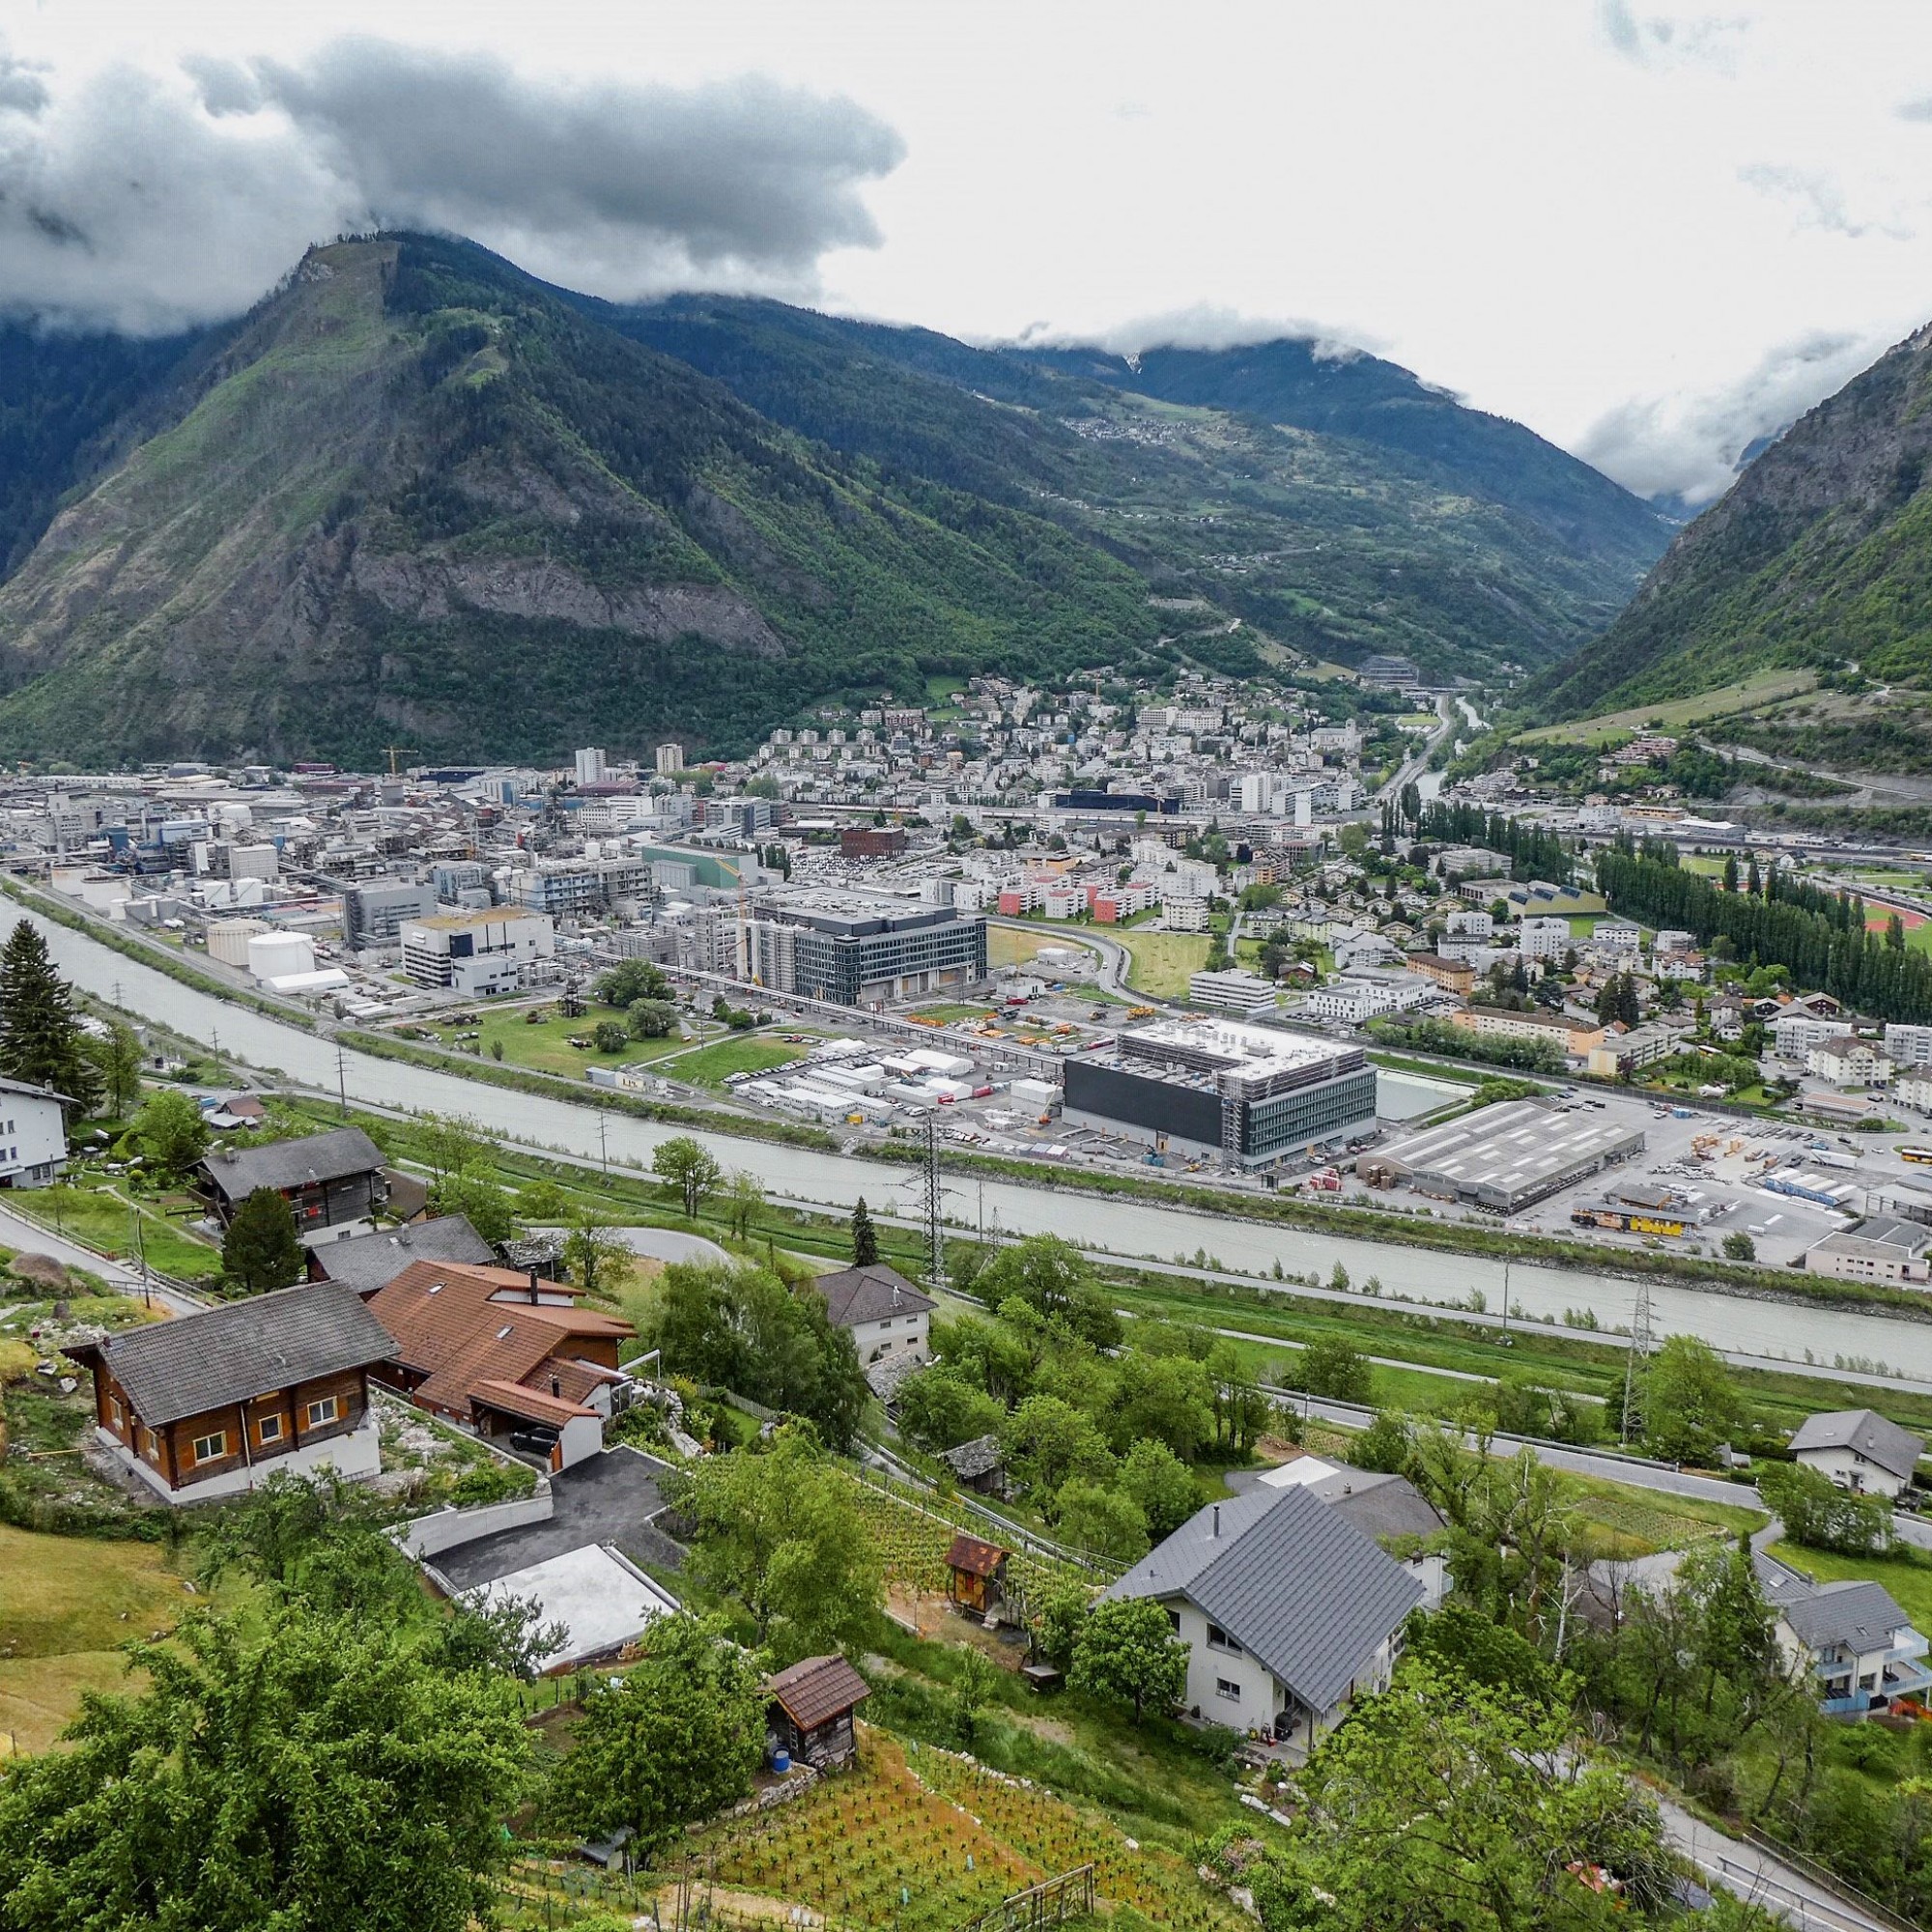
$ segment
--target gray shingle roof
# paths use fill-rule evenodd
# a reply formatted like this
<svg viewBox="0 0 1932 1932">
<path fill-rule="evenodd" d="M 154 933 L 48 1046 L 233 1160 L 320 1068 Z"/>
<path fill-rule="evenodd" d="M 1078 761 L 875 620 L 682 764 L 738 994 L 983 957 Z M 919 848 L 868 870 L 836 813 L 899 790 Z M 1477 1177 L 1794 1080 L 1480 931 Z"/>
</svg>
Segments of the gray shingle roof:
<svg viewBox="0 0 1932 1932">
<path fill-rule="evenodd" d="M 99 1344 L 99 1354 L 123 1387 L 142 1421 L 156 1427 L 304 1381 L 373 1365 L 395 1352 L 395 1341 L 351 1288 L 333 1282 L 302 1285 L 108 1336 Z"/>
<path fill-rule="evenodd" d="M 1346 1467 L 1302 1488 L 1338 1512 L 1370 1538 L 1432 1535 L 1445 1527 L 1441 1515 L 1405 1477 Z"/>
<path fill-rule="evenodd" d="M 381 1169 L 384 1157 L 367 1134 L 357 1127 L 344 1127 L 314 1135 L 244 1149 L 219 1149 L 210 1153 L 202 1164 L 219 1193 L 229 1201 L 239 1201 L 262 1186 L 279 1191 Z"/>
<path fill-rule="evenodd" d="M 835 1326 L 848 1327 L 858 1323 L 932 1310 L 935 1301 L 888 1265 L 876 1264 L 820 1276 L 815 1285 L 826 1301 L 830 1319 Z"/>
<path fill-rule="evenodd" d="M 1818 1585 L 1776 1559 L 1759 1554 L 1753 1564 L 1768 1604 L 1782 1616 L 1802 1643 L 1816 1653 L 1841 1646 L 1866 1654 L 1889 1647 L 1895 1634 L 1910 1627 L 1910 1618 L 1879 1582 L 1867 1580 L 1846 1580 Z"/>
<path fill-rule="evenodd" d="M 1849 1448 L 1889 1472 L 1901 1477 L 1910 1477 L 1924 1450 L 1924 1440 L 1868 1409 L 1818 1413 L 1806 1418 L 1787 1444 L 1791 1452 Z"/>
<path fill-rule="evenodd" d="M 1425 1593 L 1422 1581 L 1384 1553 L 1342 1514 L 1303 1489 L 1261 1490 L 1203 1509 L 1104 1592 L 1109 1599 L 1185 1596 L 1263 1663 L 1306 1707 L 1320 1714 L 1332 1709 Z"/>
<path fill-rule="evenodd" d="M 463 1215 L 448 1215 L 320 1245 L 311 1251 L 314 1263 L 323 1268 L 326 1278 L 346 1284 L 366 1297 L 386 1286 L 415 1260 L 432 1260 L 490 1265 L 496 1263 L 495 1253 Z"/>
</svg>

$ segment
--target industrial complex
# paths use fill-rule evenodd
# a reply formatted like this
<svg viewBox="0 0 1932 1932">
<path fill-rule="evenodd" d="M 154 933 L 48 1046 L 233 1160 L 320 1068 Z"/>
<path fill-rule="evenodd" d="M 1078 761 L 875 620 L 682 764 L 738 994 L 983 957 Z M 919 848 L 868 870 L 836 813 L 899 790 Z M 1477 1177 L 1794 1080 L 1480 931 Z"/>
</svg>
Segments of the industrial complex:
<svg viewBox="0 0 1932 1932">
<path fill-rule="evenodd" d="M 1533 1100 L 1495 1105 L 1389 1145 L 1362 1165 L 1363 1178 L 1378 1186 L 1404 1183 L 1419 1193 L 1511 1216 L 1607 1166 L 1640 1155 L 1646 1143 L 1642 1128 L 1624 1120 L 1556 1110 Z"/>
</svg>

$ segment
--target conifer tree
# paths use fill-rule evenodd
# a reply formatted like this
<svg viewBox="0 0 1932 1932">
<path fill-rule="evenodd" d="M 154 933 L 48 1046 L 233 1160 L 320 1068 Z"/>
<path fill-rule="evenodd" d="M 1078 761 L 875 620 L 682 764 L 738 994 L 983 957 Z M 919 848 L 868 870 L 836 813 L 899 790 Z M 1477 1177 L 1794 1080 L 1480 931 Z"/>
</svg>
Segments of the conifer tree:
<svg viewBox="0 0 1932 1932">
<path fill-rule="evenodd" d="M 91 1112 L 99 1099 L 100 1078 L 74 1009 L 71 988 L 55 973 L 42 933 L 26 920 L 17 921 L 0 952 L 0 1075 L 34 1085 L 46 1087 L 73 1101 L 81 1114 Z"/>
<path fill-rule="evenodd" d="M 862 1195 L 857 1201 L 851 1218 L 851 1233 L 854 1265 L 861 1267 L 876 1264 L 880 1259 L 876 1233 L 870 1219 L 867 1203 Z"/>
<path fill-rule="evenodd" d="M 294 1285 L 304 1274 L 305 1255 L 298 1236 L 293 1214 L 287 1200 L 273 1189 L 263 1187 L 253 1190 L 238 1208 L 223 1238 L 222 1254 L 224 1275 L 231 1285 L 249 1293 L 261 1293 Z"/>
</svg>

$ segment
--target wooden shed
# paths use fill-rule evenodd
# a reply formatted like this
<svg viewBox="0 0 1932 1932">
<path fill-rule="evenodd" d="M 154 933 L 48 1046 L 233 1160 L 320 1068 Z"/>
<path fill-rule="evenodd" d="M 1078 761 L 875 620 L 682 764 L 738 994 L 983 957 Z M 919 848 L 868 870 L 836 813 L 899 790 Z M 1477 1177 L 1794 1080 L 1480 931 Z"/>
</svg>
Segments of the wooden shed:
<svg viewBox="0 0 1932 1932">
<path fill-rule="evenodd" d="M 794 1761 L 824 1771 L 855 1762 L 857 1754 L 854 1711 L 870 1692 L 867 1684 L 843 1657 L 836 1654 L 806 1659 L 768 1678 L 765 1687 L 770 1702 L 766 1717 L 771 1747 L 788 1751 Z"/>
<path fill-rule="evenodd" d="M 982 1615 L 998 1607 L 1005 1600 L 1006 1568 L 1011 1552 L 1001 1547 L 962 1533 L 955 1535 L 946 1558 L 948 1570 L 948 1598 L 955 1605 Z"/>
</svg>

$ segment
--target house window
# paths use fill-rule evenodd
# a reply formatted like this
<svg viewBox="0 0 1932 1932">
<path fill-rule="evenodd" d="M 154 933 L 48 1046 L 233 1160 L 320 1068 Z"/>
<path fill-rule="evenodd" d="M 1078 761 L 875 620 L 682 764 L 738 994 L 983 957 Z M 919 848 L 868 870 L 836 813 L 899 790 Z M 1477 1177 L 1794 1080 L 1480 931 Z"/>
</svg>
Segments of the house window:
<svg viewBox="0 0 1932 1932">
<path fill-rule="evenodd" d="M 118 1430 L 124 1425 L 124 1413 L 122 1405 L 118 1397 L 110 1397 L 108 1403 L 110 1421 L 113 1427 Z"/>
<path fill-rule="evenodd" d="M 281 1439 L 283 1429 L 283 1419 L 278 1413 L 261 1415 L 257 1422 L 258 1440 L 265 1445 Z"/>
<path fill-rule="evenodd" d="M 1181 1620 L 1179 1612 L 1176 1608 L 1168 1607 L 1166 1613 L 1174 1634 L 1177 1637 L 1181 1634 Z"/>
<path fill-rule="evenodd" d="M 338 1419 L 339 1407 L 337 1397 L 331 1396 L 309 1402 L 306 1406 L 307 1427 L 314 1429 L 333 1422 Z"/>
<path fill-rule="evenodd" d="M 1207 1641 L 1210 1648 L 1236 1655 L 1241 1654 L 1241 1646 L 1221 1627 L 1210 1621 L 1208 1625 Z"/>
<path fill-rule="evenodd" d="M 1238 1701 L 1241 1693 L 1241 1688 L 1238 1682 L 1222 1678 L 1216 1678 L 1216 1693 L 1218 1697 L 1231 1701 Z"/>
<path fill-rule="evenodd" d="M 196 1464 L 222 1458 L 226 1453 L 226 1431 L 217 1431 L 194 1439 L 191 1445 L 192 1460 Z"/>
</svg>

